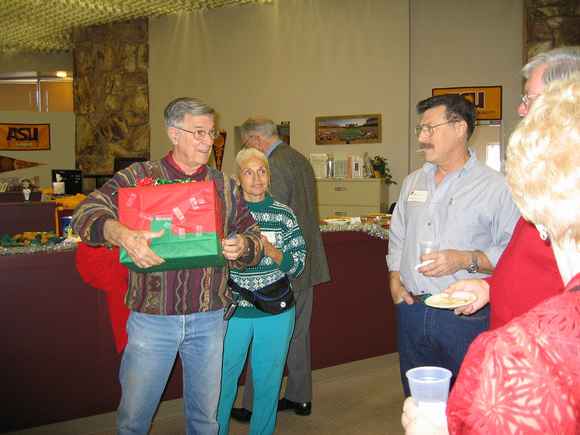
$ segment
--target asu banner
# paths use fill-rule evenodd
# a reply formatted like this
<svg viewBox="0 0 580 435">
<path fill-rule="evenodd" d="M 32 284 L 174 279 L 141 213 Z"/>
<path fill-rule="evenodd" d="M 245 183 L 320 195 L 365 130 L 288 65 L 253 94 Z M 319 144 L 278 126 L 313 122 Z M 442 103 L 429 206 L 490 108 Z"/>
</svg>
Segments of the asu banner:
<svg viewBox="0 0 580 435">
<path fill-rule="evenodd" d="M 476 107 L 478 120 L 501 120 L 502 114 L 502 86 L 492 86 L 488 87 L 469 87 L 447 88 L 438 88 L 432 90 L 432 96 L 451 93 L 457 93 L 472 101 Z"/>
<path fill-rule="evenodd" d="M 0 150 L 20 151 L 21 150 L 51 150 L 50 137 L 50 124 L 0 124 Z"/>
<path fill-rule="evenodd" d="M 35 167 L 39 166 L 46 165 L 46 163 L 40 163 L 22 160 L 16 159 L 9 157 L 0 155 L 0 173 L 5 172 Z"/>
</svg>

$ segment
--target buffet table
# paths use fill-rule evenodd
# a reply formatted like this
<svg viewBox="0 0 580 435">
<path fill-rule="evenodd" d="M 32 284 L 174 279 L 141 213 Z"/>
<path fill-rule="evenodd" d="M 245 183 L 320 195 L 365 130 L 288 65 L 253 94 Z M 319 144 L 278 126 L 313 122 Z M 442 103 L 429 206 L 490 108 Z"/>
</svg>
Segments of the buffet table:
<svg viewBox="0 0 580 435">
<path fill-rule="evenodd" d="M 1 433 L 115 411 L 121 398 L 118 377 L 121 355 L 117 353 L 107 305 L 107 293 L 84 283 L 75 266 L 76 250 L 71 251 L 0 256 L 0 302 L 2 309 L 0 342 L 1 356 L 0 406 L 3 416 L 0 423 Z M 387 241 L 360 231 L 323 232 L 332 281 L 315 287 L 312 326 L 312 368 L 317 369 L 385 354 L 396 351 L 396 314 L 390 295 L 386 262 Z M 182 398 L 181 365 L 178 361 L 162 400 Z"/>
</svg>

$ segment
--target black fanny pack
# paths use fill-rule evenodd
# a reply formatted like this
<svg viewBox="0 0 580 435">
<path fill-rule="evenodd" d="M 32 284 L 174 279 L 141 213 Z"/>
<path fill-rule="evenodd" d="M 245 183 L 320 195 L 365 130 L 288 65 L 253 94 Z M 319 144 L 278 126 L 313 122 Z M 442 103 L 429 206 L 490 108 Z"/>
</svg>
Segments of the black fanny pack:
<svg viewBox="0 0 580 435">
<path fill-rule="evenodd" d="M 228 282 L 229 287 L 241 295 L 246 300 L 254 305 L 258 309 L 269 314 L 279 314 L 284 312 L 295 305 L 295 298 L 288 277 L 284 276 L 283 278 L 261 289 L 255 291 L 251 291 L 245 288 L 241 287 L 230 278 Z"/>
</svg>

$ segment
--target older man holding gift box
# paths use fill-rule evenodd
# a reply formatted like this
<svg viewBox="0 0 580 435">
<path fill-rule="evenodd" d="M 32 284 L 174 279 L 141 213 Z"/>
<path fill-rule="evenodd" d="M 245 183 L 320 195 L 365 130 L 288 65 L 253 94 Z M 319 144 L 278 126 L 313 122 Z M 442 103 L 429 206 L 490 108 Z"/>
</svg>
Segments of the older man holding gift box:
<svg viewBox="0 0 580 435">
<path fill-rule="evenodd" d="M 117 433 L 147 433 L 178 352 L 183 364 L 184 399 L 187 433 L 209 434 L 218 432 L 216 414 L 220 391 L 221 363 L 226 323 L 223 318 L 224 309 L 232 300 L 227 281 L 230 267 L 240 269 L 260 263 L 263 248 L 258 226 L 231 180 L 221 172 L 206 165 L 217 133 L 214 125 L 215 111 L 200 100 L 192 98 L 181 98 L 169 103 L 164 114 L 166 131 L 174 149 L 162 160 L 136 163 L 120 171 L 101 188 L 89 195 L 76 209 L 72 221 L 73 228 L 86 244 L 96 246 L 108 242 L 121 248 L 129 258 L 131 265 L 125 302 L 131 311 L 127 325 L 129 337 L 120 368 L 122 395 L 117 417 Z M 216 216 L 209 220 L 218 224 L 207 232 L 219 234 L 220 252 L 215 252 L 203 245 L 197 245 L 197 250 L 209 250 L 207 263 L 192 260 L 189 266 L 164 267 L 164 250 L 155 251 L 157 242 L 167 237 L 175 245 L 191 231 L 204 235 L 204 225 L 182 225 L 185 221 L 195 219 L 192 213 L 211 198 L 212 205 L 207 212 Z M 143 190 L 137 186 L 145 179 L 161 180 L 164 185 L 176 181 L 210 182 L 217 195 L 197 197 L 197 193 L 186 193 L 188 200 L 183 201 L 183 193 L 175 195 L 175 204 L 164 204 L 161 210 L 141 210 L 141 216 L 150 222 L 149 229 L 135 229 L 121 222 L 120 210 L 126 209 L 136 201 L 144 203 L 156 186 Z M 192 182 L 176 183 L 175 192 L 191 190 Z M 195 237 L 182 250 L 195 257 Z M 135 189 L 135 194 L 119 195 L 120 189 L 126 192 Z"/>
</svg>

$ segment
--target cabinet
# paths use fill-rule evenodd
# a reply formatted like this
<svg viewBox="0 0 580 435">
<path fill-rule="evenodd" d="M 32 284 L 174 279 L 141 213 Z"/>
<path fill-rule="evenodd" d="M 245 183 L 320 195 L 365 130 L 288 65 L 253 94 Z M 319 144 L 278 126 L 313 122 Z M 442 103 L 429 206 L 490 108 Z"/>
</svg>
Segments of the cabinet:
<svg viewBox="0 0 580 435">
<path fill-rule="evenodd" d="M 383 179 L 374 178 L 370 179 L 363 178 L 357 179 L 338 179 L 334 178 L 324 179 L 316 179 L 318 210 L 319 219 L 324 219 L 330 216 L 349 216 L 354 217 L 370 213 L 386 213 L 389 207 L 388 198 L 388 187 Z"/>
</svg>

